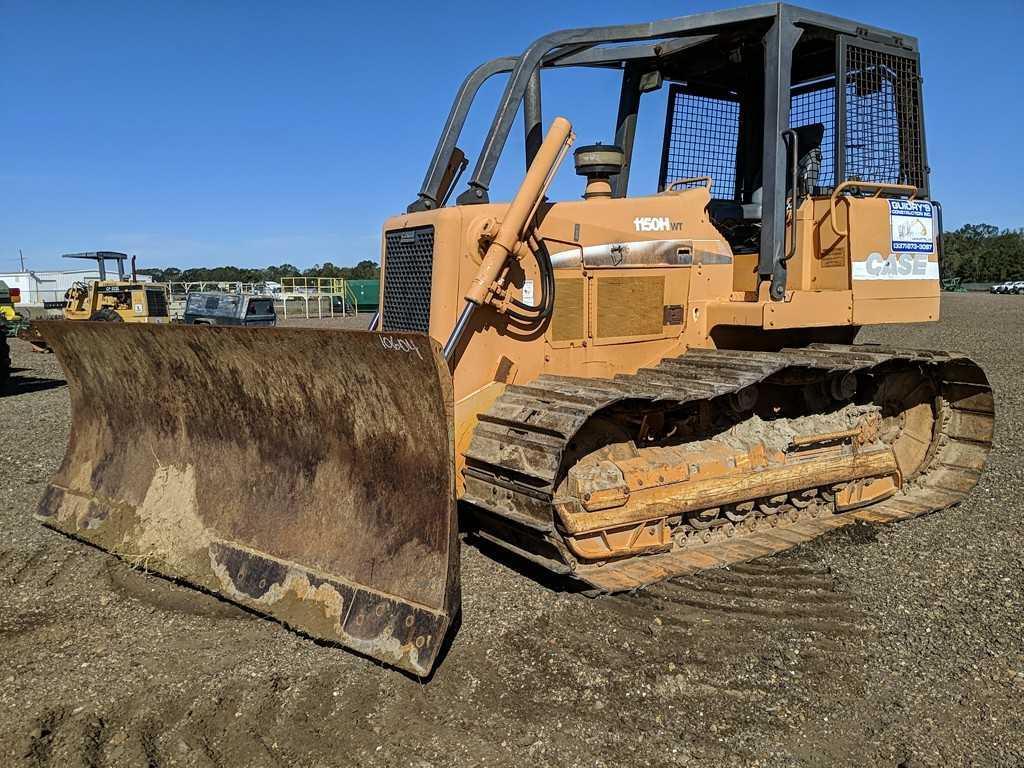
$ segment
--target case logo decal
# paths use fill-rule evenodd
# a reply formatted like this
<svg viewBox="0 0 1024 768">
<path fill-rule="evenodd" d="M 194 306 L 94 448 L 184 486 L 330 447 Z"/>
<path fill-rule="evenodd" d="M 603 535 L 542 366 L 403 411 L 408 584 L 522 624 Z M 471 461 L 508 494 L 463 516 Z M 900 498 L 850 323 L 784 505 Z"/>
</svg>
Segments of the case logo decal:
<svg viewBox="0 0 1024 768">
<path fill-rule="evenodd" d="M 885 256 L 878 252 L 873 252 L 863 261 L 852 262 L 852 276 L 854 280 L 939 280 L 938 262 L 929 261 L 926 253 L 908 253 Z"/>
</svg>

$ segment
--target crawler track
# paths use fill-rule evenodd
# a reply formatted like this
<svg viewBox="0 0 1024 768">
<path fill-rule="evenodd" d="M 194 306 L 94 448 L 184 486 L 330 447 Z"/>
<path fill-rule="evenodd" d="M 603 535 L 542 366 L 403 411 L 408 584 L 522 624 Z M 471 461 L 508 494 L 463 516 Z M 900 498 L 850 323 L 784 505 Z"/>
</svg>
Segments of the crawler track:
<svg viewBox="0 0 1024 768">
<path fill-rule="evenodd" d="M 858 521 L 884 523 L 912 518 L 957 504 L 977 483 L 991 445 L 994 417 L 992 392 L 980 367 L 962 355 L 870 345 L 819 345 L 773 352 L 691 350 L 681 357 L 663 360 L 658 366 L 605 381 L 545 375 L 524 386 L 512 385 L 480 419 L 467 453 L 465 500 L 473 505 L 479 535 L 553 571 L 579 578 L 597 591 L 614 592 L 628 590 L 674 576 L 725 566 L 778 552 Z M 592 563 L 577 560 L 566 548 L 553 507 L 557 488 L 575 459 L 573 441 L 588 421 L 626 402 L 637 410 L 696 407 L 728 408 L 753 387 L 786 385 L 847 373 L 869 378 L 910 371 L 936 383 L 935 424 L 924 465 L 905 481 L 897 494 L 873 505 L 838 514 L 829 502 L 720 528 L 687 545 L 663 553 Z"/>
</svg>

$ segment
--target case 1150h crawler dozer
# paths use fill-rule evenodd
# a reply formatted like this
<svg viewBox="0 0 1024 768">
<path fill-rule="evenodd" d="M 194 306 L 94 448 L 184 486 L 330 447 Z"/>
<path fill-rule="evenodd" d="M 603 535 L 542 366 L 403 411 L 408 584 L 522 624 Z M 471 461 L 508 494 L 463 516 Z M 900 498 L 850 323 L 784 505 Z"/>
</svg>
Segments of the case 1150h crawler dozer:
<svg viewBox="0 0 1024 768">
<path fill-rule="evenodd" d="M 54 324 L 44 329 L 68 372 L 74 413 L 70 447 L 37 512 L 46 524 L 417 675 L 430 673 L 460 607 L 456 503 L 474 534 L 599 593 L 634 589 L 654 581 L 770 554 L 858 520 L 880 522 L 909 518 L 955 504 L 976 484 L 990 446 L 994 408 L 984 373 L 961 354 L 851 344 L 859 326 L 938 319 L 941 207 L 929 197 L 918 55 L 915 38 L 805 10 L 768 5 L 628 26 L 574 29 L 541 37 L 517 58 L 499 58 L 472 71 L 460 88 L 416 200 L 384 224 L 381 311 L 370 332 Z M 570 67 L 610 68 L 622 74 L 612 143 L 578 147 L 573 158 L 586 187 L 580 199 L 549 201 L 547 187 L 574 138 L 569 122 L 559 117 L 540 135 L 543 71 Z M 659 89 L 668 101 L 658 189 L 636 192 L 628 185 L 639 109 Z M 467 162 L 456 142 L 480 84 L 498 74 L 508 81 L 465 191 L 447 203 Z M 526 177 L 511 203 L 489 202 L 490 179 L 519 111 L 524 116 Z"/>
</svg>

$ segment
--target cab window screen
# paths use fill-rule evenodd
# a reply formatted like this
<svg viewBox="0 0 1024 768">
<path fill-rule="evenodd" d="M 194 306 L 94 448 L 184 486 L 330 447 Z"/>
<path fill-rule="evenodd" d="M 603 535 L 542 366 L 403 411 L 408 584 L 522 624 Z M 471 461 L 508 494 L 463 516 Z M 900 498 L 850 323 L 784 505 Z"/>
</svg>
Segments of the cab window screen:
<svg viewBox="0 0 1024 768">
<path fill-rule="evenodd" d="M 689 85 L 675 84 L 670 87 L 659 187 L 660 192 L 674 181 L 708 175 L 713 179 L 712 198 L 734 199 L 736 195 L 736 171 L 740 116 L 740 105 L 736 94 L 726 91 L 713 91 Z"/>
<path fill-rule="evenodd" d="M 842 50 L 845 118 L 842 141 L 843 147 L 843 179 L 914 185 L 925 195 L 928 187 L 928 171 L 925 159 L 924 127 L 922 117 L 918 55 L 846 39 Z"/>
<path fill-rule="evenodd" d="M 830 194 L 835 185 L 835 153 L 836 99 L 835 78 L 830 76 L 824 79 L 795 85 L 791 92 L 790 126 L 795 128 L 808 125 L 821 124 L 824 129 L 820 150 L 822 154 L 821 170 L 814 193 L 820 195 Z"/>
</svg>

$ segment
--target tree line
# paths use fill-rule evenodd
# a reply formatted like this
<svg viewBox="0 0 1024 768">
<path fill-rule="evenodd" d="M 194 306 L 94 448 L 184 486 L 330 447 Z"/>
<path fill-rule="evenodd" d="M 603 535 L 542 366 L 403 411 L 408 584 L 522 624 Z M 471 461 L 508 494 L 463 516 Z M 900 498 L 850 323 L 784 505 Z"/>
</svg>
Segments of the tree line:
<svg viewBox="0 0 1024 768">
<path fill-rule="evenodd" d="M 964 282 L 1000 282 L 1013 279 L 1024 279 L 1024 229 L 1001 229 L 987 224 L 968 224 L 944 235 L 940 269 L 943 277 L 958 277 Z"/>
<path fill-rule="evenodd" d="M 944 277 L 958 277 L 964 282 L 1000 282 L 1012 279 L 1024 279 L 1024 229 L 1001 229 L 988 224 L 968 224 L 944 235 L 941 270 Z M 232 266 L 180 269 L 174 267 L 138 270 L 142 274 L 151 275 L 156 282 L 233 282 L 256 283 L 271 281 L 279 282 L 282 277 L 320 276 L 353 279 L 377 279 L 380 275 L 380 267 L 375 261 L 364 260 L 351 267 L 343 267 L 327 262 L 302 270 L 290 264 L 261 268 L 241 268 Z"/>
<path fill-rule="evenodd" d="M 183 270 L 175 267 L 139 269 L 137 273 L 151 276 L 155 282 L 233 282 L 252 283 L 279 282 L 284 277 L 326 277 L 352 279 L 378 279 L 380 275 L 379 265 L 375 261 L 365 260 L 351 267 L 343 267 L 327 262 L 302 270 L 288 263 L 264 268 L 243 268 L 232 266 L 225 266 L 209 268 L 192 268 Z"/>
</svg>

